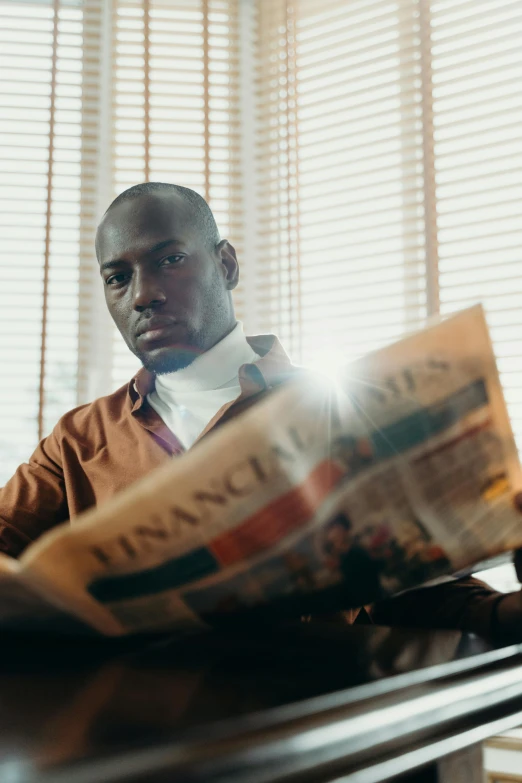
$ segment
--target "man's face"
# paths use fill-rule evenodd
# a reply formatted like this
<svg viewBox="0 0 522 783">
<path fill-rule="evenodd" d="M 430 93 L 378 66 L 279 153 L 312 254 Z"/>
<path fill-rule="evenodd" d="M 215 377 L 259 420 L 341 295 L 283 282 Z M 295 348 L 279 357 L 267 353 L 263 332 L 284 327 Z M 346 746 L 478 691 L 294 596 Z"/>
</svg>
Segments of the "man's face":
<svg viewBox="0 0 522 783">
<path fill-rule="evenodd" d="M 235 321 L 230 293 L 237 283 L 238 271 L 234 249 L 225 241 L 216 248 L 212 248 L 197 222 L 191 216 L 191 207 L 175 194 L 154 194 L 125 201 L 112 208 L 102 221 L 97 233 L 97 251 L 107 304 L 112 317 L 129 348 L 150 371 L 157 373 L 173 372 L 188 365 L 199 355 L 212 347 L 233 328 Z"/>
</svg>

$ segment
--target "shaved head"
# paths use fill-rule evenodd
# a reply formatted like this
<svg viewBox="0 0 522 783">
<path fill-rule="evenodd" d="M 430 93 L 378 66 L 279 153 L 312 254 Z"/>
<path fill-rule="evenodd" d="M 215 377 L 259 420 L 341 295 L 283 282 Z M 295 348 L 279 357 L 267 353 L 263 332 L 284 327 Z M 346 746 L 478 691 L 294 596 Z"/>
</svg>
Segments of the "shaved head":
<svg viewBox="0 0 522 783">
<path fill-rule="evenodd" d="M 147 182 L 132 186 L 124 191 L 115 198 L 106 211 L 105 215 L 115 207 L 124 202 L 144 196 L 160 194 L 176 196 L 185 201 L 191 212 L 194 223 L 206 238 L 210 247 L 214 248 L 220 241 L 220 234 L 213 213 L 204 198 L 195 191 L 185 187 L 170 183 L 156 182 Z"/>
</svg>

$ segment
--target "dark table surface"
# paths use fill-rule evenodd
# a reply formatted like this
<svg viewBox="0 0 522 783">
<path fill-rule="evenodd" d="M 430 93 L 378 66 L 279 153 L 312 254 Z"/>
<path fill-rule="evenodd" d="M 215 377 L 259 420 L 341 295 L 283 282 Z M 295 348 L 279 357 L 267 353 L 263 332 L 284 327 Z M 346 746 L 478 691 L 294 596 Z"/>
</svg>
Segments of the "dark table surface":
<svg viewBox="0 0 522 783">
<path fill-rule="evenodd" d="M 202 737 L 227 738 L 244 725 L 269 726 L 295 714 L 303 716 L 333 699 L 345 699 L 348 692 L 368 697 L 414 680 L 429 667 L 479 658 L 488 651 L 485 642 L 456 632 L 412 632 L 365 626 L 352 627 L 329 624 L 297 623 L 276 629 L 245 629 L 181 638 L 160 637 L 135 640 L 99 640 L 0 635 L 0 781 L 8 783 L 42 780 L 131 780 L 120 762 L 118 770 L 93 772 L 101 762 L 137 754 Z"/>
</svg>

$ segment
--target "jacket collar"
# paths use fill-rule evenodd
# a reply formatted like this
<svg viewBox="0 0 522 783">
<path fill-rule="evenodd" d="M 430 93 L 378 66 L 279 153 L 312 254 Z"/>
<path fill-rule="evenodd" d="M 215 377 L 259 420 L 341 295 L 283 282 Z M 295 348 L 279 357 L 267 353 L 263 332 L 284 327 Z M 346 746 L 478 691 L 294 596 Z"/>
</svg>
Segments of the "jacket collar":
<svg viewBox="0 0 522 783">
<path fill-rule="evenodd" d="M 246 338 L 252 348 L 260 357 L 255 363 L 243 365 L 239 371 L 239 380 L 241 388 L 241 393 L 239 401 L 285 382 L 297 369 L 293 364 L 275 335 L 260 335 Z M 142 367 L 131 381 L 128 388 L 131 405 L 131 413 L 136 413 L 143 407 L 147 396 L 155 389 L 155 375 Z"/>
</svg>

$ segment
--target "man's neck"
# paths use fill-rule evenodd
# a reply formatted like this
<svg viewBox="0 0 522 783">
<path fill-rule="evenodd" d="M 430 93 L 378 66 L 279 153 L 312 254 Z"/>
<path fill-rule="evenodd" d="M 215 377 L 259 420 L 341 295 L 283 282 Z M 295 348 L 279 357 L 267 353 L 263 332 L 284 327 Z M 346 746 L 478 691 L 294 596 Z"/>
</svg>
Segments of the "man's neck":
<svg viewBox="0 0 522 783">
<path fill-rule="evenodd" d="M 156 381 L 156 389 L 161 396 L 162 391 L 173 393 L 204 391 L 221 388 L 237 381 L 239 368 L 244 364 L 255 361 L 259 358 L 247 342 L 241 323 L 237 322 L 232 330 L 209 350 L 199 356 L 188 366 L 175 372 L 157 376 Z"/>
</svg>

